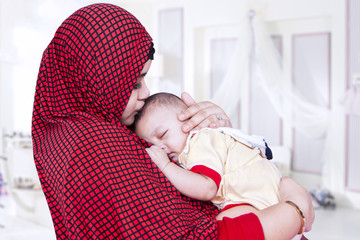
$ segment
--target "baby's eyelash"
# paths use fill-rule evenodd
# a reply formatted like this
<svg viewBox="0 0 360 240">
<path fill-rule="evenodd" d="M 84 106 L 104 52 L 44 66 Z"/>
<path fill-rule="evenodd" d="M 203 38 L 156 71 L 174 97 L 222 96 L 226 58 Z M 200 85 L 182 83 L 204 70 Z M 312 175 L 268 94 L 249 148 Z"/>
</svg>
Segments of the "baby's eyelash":
<svg viewBox="0 0 360 240">
<path fill-rule="evenodd" d="M 167 130 L 159 137 L 162 138 L 163 138 L 167 132 Z"/>
</svg>

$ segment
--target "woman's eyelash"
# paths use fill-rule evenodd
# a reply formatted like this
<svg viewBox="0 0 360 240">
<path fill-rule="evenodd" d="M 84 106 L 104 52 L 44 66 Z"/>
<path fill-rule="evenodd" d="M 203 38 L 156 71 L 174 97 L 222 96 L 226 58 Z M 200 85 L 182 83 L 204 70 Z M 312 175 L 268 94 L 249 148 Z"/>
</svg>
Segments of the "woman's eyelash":
<svg viewBox="0 0 360 240">
<path fill-rule="evenodd" d="M 142 85 L 141 83 L 137 83 L 134 85 L 134 89 L 140 89 Z"/>
</svg>

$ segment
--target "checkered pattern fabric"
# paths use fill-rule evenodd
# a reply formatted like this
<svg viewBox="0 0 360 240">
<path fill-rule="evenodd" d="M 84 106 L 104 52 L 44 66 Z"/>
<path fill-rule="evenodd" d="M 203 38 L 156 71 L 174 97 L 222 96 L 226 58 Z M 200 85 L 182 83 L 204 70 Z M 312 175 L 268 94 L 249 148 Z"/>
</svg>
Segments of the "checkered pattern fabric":
<svg viewBox="0 0 360 240">
<path fill-rule="evenodd" d="M 152 40 L 145 29 L 135 17 L 120 7 L 108 4 L 95 4 L 80 9 L 67 18 L 58 29 L 52 41 L 44 52 L 37 81 L 33 112 L 32 129 L 34 157 L 38 173 L 49 207 L 58 239 L 216 239 L 217 225 L 214 217 L 218 212 L 211 204 L 193 200 L 181 195 L 170 183 L 151 160 L 144 149 L 144 143 L 132 132 L 120 123 L 120 117 L 125 108 L 134 85 L 148 57 Z"/>
</svg>

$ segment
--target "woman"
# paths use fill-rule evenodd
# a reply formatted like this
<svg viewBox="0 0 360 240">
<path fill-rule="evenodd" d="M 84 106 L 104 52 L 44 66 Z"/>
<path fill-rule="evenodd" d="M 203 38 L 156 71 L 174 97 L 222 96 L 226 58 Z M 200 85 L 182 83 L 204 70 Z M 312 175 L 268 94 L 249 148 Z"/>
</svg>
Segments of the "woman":
<svg viewBox="0 0 360 240">
<path fill-rule="evenodd" d="M 193 200 L 181 195 L 170 183 L 150 159 L 144 148 L 146 144 L 130 130 L 135 115 L 142 108 L 143 100 L 150 95 L 143 78 L 150 67 L 153 53 L 152 39 L 138 20 L 122 8 L 108 4 L 94 4 L 78 10 L 62 23 L 43 55 L 36 87 L 32 126 L 34 157 L 38 173 L 50 210 L 58 239 L 214 239 L 218 236 L 223 239 L 236 239 L 240 236 L 246 239 L 261 239 L 276 236 L 277 226 L 273 223 L 281 213 L 285 219 L 282 239 L 297 233 L 299 226 L 299 217 L 292 207 L 284 203 L 258 215 L 251 214 L 232 219 L 228 219 L 217 223 L 215 217 L 218 212 L 210 203 Z M 187 131 L 194 127 L 230 125 L 228 119 L 221 109 L 210 103 L 195 104 L 186 94 L 183 99 L 192 107 L 184 112 L 183 119 L 190 118 Z M 281 192 L 284 200 L 295 199 L 308 218 L 312 218 L 311 205 L 305 191 L 289 179 L 285 179 Z M 219 113 L 223 116 L 223 120 L 214 121 Z M 308 223 L 306 228 L 310 229 L 312 223 Z"/>
</svg>

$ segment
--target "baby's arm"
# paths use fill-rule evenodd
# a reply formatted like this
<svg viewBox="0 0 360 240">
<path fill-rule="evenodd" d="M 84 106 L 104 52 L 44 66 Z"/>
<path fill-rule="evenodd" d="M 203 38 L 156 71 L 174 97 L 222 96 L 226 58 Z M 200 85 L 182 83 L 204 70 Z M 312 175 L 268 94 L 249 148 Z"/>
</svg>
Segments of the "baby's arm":
<svg viewBox="0 0 360 240">
<path fill-rule="evenodd" d="M 183 194 L 191 198 L 205 201 L 213 199 L 216 195 L 217 191 L 217 186 L 215 182 L 210 178 L 204 175 L 192 172 L 182 168 L 169 160 L 168 156 L 164 150 L 156 146 L 152 146 L 146 149 L 149 155 L 156 164 L 160 169 L 166 176 L 175 187 Z"/>
</svg>

